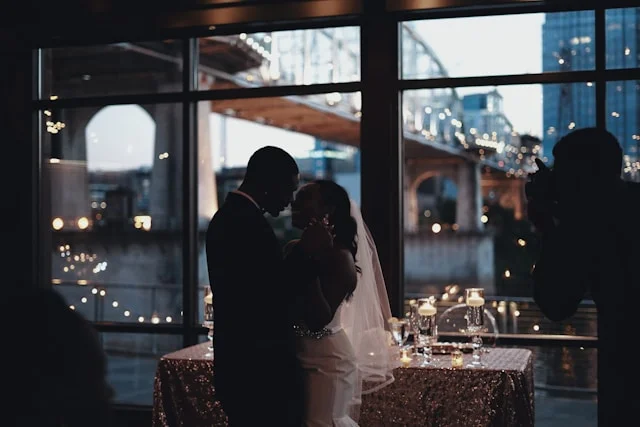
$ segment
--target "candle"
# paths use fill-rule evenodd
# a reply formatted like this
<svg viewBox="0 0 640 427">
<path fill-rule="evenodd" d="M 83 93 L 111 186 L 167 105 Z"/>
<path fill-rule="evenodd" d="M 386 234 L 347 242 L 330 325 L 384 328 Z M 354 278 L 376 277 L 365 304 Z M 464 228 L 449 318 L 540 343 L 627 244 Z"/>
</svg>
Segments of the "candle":
<svg viewBox="0 0 640 427">
<path fill-rule="evenodd" d="M 436 308 L 431 304 L 427 302 L 426 302 L 420 306 L 418 310 L 419 315 L 424 316 L 431 316 L 436 314 Z"/>
<path fill-rule="evenodd" d="M 412 358 L 407 355 L 407 351 L 405 350 L 403 350 L 401 359 L 400 360 L 404 368 L 405 367 L 409 367 L 412 360 Z"/>
<path fill-rule="evenodd" d="M 451 364 L 452 368 L 461 368 L 463 365 L 463 355 L 461 351 L 457 349 L 454 349 L 451 354 Z"/>
<path fill-rule="evenodd" d="M 205 305 L 206 304 L 212 304 L 212 293 L 208 293 L 204 298 Z"/>
<path fill-rule="evenodd" d="M 481 297 L 476 293 L 472 293 L 471 296 L 467 297 L 466 302 L 467 305 L 473 307 L 479 307 L 485 304 L 485 299 Z"/>
</svg>

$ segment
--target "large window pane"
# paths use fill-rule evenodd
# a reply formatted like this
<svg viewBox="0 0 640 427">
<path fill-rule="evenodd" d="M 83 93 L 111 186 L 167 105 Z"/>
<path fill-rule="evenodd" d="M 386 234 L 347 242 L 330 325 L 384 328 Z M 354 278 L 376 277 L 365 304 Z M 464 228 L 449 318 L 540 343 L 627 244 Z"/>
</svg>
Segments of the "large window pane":
<svg viewBox="0 0 640 427">
<path fill-rule="evenodd" d="M 109 333 L 100 333 L 100 339 L 107 357 L 107 380 L 115 392 L 114 401 L 121 404 L 146 405 L 150 407 L 153 403 L 153 389 L 155 373 L 158 361 L 163 355 L 179 350 L 182 346 L 182 336 L 153 334 Z"/>
<path fill-rule="evenodd" d="M 182 152 L 182 109 L 180 104 L 158 104 L 154 105 L 133 105 L 41 111 L 45 125 L 43 145 L 43 177 L 46 215 L 51 228 L 51 278 L 67 300 L 91 321 L 117 321 L 147 323 L 181 322 L 182 298 L 182 208 L 183 192 L 181 184 Z"/>
<path fill-rule="evenodd" d="M 618 69 L 623 68 L 633 68 L 640 67 L 640 7 L 635 8 L 629 8 L 611 9 L 606 11 L 606 64 L 608 68 Z"/>
<path fill-rule="evenodd" d="M 441 77 L 459 77 L 537 73 L 551 71 L 589 70 L 595 68 L 594 11 L 544 13 L 412 21 L 402 23 L 402 77 L 408 79 L 421 79 Z"/>
<path fill-rule="evenodd" d="M 617 137 L 623 149 L 624 159 L 623 172 L 625 179 L 640 182 L 640 81 L 634 80 L 627 81 L 613 81 L 607 83 L 607 129 Z"/>
<path fill-rule="evenodd" d="M 557 139 L 571 130 L 595 125 L 595 86 L 587 83 L 524 85 L 405 91 L 403 95 L 403 119 L 405 162 L 404 204 L 405 208 L 405 291 L 407 297 L 448 294 L 448 298 L 458 298 L 462 295 L 450 290 L 473 286 L 485 287 L 488 295 L 507 297 L 531 297 L 530 272 L 538 253 L 539 243 L 525 215 L 526 206 L 523 188 L 535 157 L 540 157 L 551 163 L 551 150 Z"/>
<path fill-rule="evenodd" d="M 358 81 L 360 77 L 360 35 L 358 27 L 341 27 L 335 28 L 282 31 L 264 33 L 245 33 L 228 36 L 214 36 L 200 39 L 200 89 L 204 90 L 220 88 L 284 85 L 301 85 Z"/>
<path fill-rule="evenodd" d="M 182 44 L 180 40 L 169 40 L 165 41 L 139 42 L 127 42 L 104 45 L 42 49 L 43 70 L 42 97 L 46 99 L 53 97 L 63 98 L 146 93 L 175 92 L 182 90 Z"/>
<path fill-rule="evenodd" d="M 199 268 L 200 300 L 203 296 L 203 289 L 209 285 L 204 243 L 206 230 L 209 220 L 224 201 L 228 192 L 236 189 L 242 181 L 249 158 L 259 148 L 270 145 L 282 148 L 295 158 L 301 173 L 302 184 L 317 178 L 332 179 L 344 187 L 355 201 L 360 202 L 360 93 L 330 93 L 320 95 L 210 101 L 203 101 L 198 104 L 199 118 L 199 225 L 200 257 Z M 266 214 L 283 245 L 293 238 L 299 237 L 299 230 L 292 228 L 290 212 L 287 208 L 276 219 Z"/>
</svg>

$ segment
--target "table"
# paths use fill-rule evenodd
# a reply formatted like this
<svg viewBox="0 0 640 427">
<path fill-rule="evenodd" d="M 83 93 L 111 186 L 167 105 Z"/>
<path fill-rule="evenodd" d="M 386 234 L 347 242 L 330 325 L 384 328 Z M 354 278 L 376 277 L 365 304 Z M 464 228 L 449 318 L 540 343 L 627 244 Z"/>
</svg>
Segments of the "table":
<svg viewBox="0 0 640 427">
<path fill-rule="evenodd" d="M 419 360 L 415 358 L 409 367 L 399 367 L 394 370 L 395 382 L 374 393 L 364 396 L 359 423 L 361 427 L 396 426 L 467 426 L 534 427 L 533 355 L 530 350 L 513 348 L 493 348 L 483 356 L 484 369 L 450 369 L 450 355 L 435 355 L 436 367 L 423 368 L 419 366 Z M 158 363 L 154 385 L 153 427 L 206 427 L 227 425 L 226 418 L 220 404 L 216 401 L 213 385 L 213 360 L 211 356 L 206 357 L 208 342 L 167 354 Z M 465 365 L 472 356 L 464 354 Z"/>
</svg>

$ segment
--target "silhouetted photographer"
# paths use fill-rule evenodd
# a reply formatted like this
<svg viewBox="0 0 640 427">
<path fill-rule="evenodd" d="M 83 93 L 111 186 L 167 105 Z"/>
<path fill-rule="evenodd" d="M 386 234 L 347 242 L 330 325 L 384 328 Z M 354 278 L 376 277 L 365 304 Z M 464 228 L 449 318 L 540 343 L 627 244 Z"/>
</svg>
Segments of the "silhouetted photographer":
<svg viewBox="0 0 640 427">
<path fill-rule="evenodd" d="M 575 313 L 581 301 L 586 298 L 594 300 L 598 314 L 598 423 L 602 426 L 621 426 L 630 413 L 625 378 L 634 368 L 635 363 L 625 364 L 625 352 L 631 351 L 628 344 L 632 337 L 630 333 L 630 311 L 640 309 L 629 305 L 627 301 L 637 299 L 633 292 L 640 292 L 638 271 L 633 265 L 640 263 L 640 184 L 622 181 L 623 152 L 617 139 L 609 132 L 594 128 L 575 130 L 559 140 L 553 150 L 555 161 L 551 169 L 537 158 L 538 171 L 531 175 L 525 189 L 528 202 L 528 216 L 541 237 L 541 252 L 532 273 L 534 281 L 534 299 L 544 314 L 553 321 L 565 320 Z"/>
</svg>

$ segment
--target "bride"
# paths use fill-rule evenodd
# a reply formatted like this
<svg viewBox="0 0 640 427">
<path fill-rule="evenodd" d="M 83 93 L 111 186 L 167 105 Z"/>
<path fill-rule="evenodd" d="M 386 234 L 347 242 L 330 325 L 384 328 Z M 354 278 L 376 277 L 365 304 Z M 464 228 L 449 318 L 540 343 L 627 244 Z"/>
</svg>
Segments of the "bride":
<svg viewBox="0 0 640 427">
<path fill-rule="evenodd" d="M 297 356 L 304 370 L 305 388 L 305 427 L 333 426 L 344 427 L 357 426 L 362 395 L 380 389 L 393 381 L 386 326 L 391 313 L 375 245 L 357 206 L 349 197 L 344 188 L 330 180 L 319 180 L 303 186 L 298 192 L 292 206 L 292 226 L 303 230 L 312 225 L 322 225 L 331 235 L 330 243 L 324 251 L 315 257 L 318 273 L 310 283 L 300 283 L 296 316 Z M 289 253 L 298 245 L 304 245 L 305 233 L 301 240 L 289 242 L 284 252 Z"/>
</svg>

